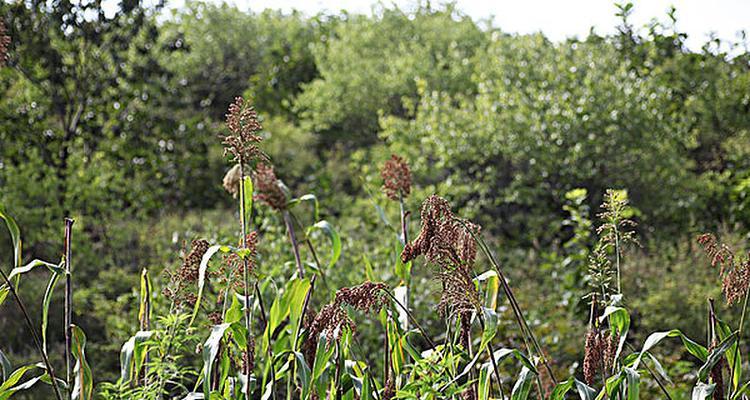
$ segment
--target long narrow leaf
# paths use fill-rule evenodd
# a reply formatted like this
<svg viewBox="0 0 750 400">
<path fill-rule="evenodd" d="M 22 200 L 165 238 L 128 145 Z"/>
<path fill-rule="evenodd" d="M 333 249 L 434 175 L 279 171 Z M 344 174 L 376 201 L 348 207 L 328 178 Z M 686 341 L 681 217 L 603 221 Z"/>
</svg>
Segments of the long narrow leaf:
<svg viewBox="0 0 750 400">
<path fill-rule="evenodd" d="M 73 377 L 75 382 L 71 396 L 73 400 L 91 400 L 93 393 L 93 378 L 91 370 L 85 356 L 86 335 L 78 326 L 72 325 L 72 341 L 73 347 L 72 352 L 76 360 Z"/>
</svg>

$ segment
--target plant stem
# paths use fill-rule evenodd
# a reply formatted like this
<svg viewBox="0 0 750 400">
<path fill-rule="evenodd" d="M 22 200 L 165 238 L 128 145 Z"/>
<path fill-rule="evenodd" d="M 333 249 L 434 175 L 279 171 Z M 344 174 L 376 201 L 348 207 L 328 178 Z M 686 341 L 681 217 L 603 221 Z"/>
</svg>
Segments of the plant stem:
<svg viewBox="0 0 750 400">
<path fill-rule="evenodd" d="M 401 309 L 405 311 L 408 317 L 417 328 L 428 343 L 432 348 L 436 347 L 435 343 L 430 339 L 426 332 L 417 321 L 413 316 L 409 310 L 400 303 L 391 292 L 387 290 L 383 290 L 395 304 L 397 304 Z"/>
<path fill-rule="evenodd" d="M 403 195 L 399 192 L 400 219 L 401 223 L 401 235 L 404 247 L 408 242 L 409 244 L 408 233 L 407 220 L 408 214 L 405 210 Z M 406 307 L 409 307 L 411 303 L 411 268 L 407 277 L 406 286 Z M 408 324 L 407 327 L 408 330 Z"/>
<path fill-rule="evenodd" d="M 44 363 L 51 380 L 55 395 L 58 400 L 64 400 L 61 394 L 55 377 L 54 370 L 42 346 L 41 342 L 32 322 L 31 321 L 29 314 L 23 302 L 6 274 L 0 268 L 0 274 L 8 287 L 24 317 L 27 327 L 31 333 L 36 347 Z"/>
<path fill-rule="evenodd" d="M 745 293 L 741 315 L 740 323 L 738 328 L 738 332 L 737 341 L 734 353 L 734 361 L 739 357 L 740 341 L 742 337 L 745 319 L 748 306 L 748 297 L 750 297 L 750 287 Z M 736 388 L 736 384 L 734 380 L 734 374 L 732 373 L 731 377 L 731 381 L 730 398 Z M 737 383 L 742 380 L 740 375 L 740 378 Z"/>
<path fill-rule="evenodd" d="M 244 314 L 246 333 L 246 339 L 245 352 L 248 358 L 252 353 L 250 347 L 251 340 L 250 319 L 250 307 L 248 303 L 249 293 L 249 264 L 247 258 L 243 256 L 243 279 L 244 309 Z M 247 249 L 247 235 L 246 206 L 244 174 L 244 164 L 241 160 L 239 164 L 240 172 L 240 186 L 239 190 L 240 196 L 241 245 L 242 249 Z M 245 364 L 245 368 L 246 379 L 250 379 L 250 364 L 249 360 Z M 246 384 L 245 399 L 250 400 L 250 385 Z"/>
<path fill-rule="evenodd" d="M 299 252 L 298 243 L 293 225 L 288 210 L 283 210 L 282 214 L 289 238 L 293 248 L 293 252 L 295 259 L 296 267 L 297 267 L 300 278 L 304 278 L 304 269 L 302 265 L 301 258 Z"/>
<path fill-rule="evenodd" d="M 554 384 L 558 384 L 554 375 L 546 357 L 542 349 L 533 332 L 530 328 L 526 320 L 514 294 L 506 279 L 504 274 L 498 263 L 482 238 L 476 234 L 473 230 L 468 227 L 462 219 L 455 218 L 470 233 L 492 265 L 498 275 L 501 285 L 506 296 L 511 304 L 517 322 L 524 336 L 525 342 L 527 337 L 531 341 L 537 354 L 540 358 Z M 526 343 L 528 349 L 528 343 Z"/>
<path fill-rule="evenodd" d="M 67 391 L 68 397 L 72 400 L 72 356 L 71 352 L 72 346 L 72 332 L 71 328 L 72 324 L 72 273 L 71 268 L 72 262 L 71 257 L 72 251 L 71 247 L 72 237 L 72 227 L 74 220 L 70 218 L 65 218 L 64 241 L 65 265 L 66 278 L 65 283 L 64 314 L 65 344 L 66 375 Z"/>
</svg>

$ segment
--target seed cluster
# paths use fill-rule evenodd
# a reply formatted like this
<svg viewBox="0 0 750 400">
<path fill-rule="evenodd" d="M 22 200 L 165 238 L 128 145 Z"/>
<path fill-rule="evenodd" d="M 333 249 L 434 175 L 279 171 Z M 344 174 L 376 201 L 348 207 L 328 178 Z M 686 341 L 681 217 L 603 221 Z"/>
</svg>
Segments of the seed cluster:
<svg viewBox="0 0 750 400">
<path fill-rule="evenodd" d="M 287 198 L 280 185 L 280 182 L 276 176 L 273 167 L 261 163 L 258 164 L 254 173 L 253 181 L 256 191 L 255 198 L 276 210 L 282 210 L 286 209 Z"/>
<path fill-rule="evenodd" d="M 257 134 L 263 129 L 258 119 L 257 113 L 252 105 L 248 104 L 243 98 L 237 97 L 234 102 L 229 107 L 226 116 L 226 125 L 231 134 L 223 137 L 224 151 L 225 155 L 231 154 L 236 162 L 243 164 L 249 163 L 255 160 L 266 160 L 267 156 L 257 145 L 263 138 Z"/>
<path fill-rule="evenodd" d="M 436 195 L 432 195 L 423 202 L 420 212 L 422 228 L 415 240 L 407 244 L 401 254 L 401 258 L 404 263 L 408 262 L 423 254 L 429 262 L 444 268 L 460 266 L 472 267 L 476 257 L 476 244 L 472 235 L 480 232 L 479 226 L 467 221 L 459 221 L 451 211 L 449 203 L 444 199 Z"/>
<path fill-rule="evenodd" d="M 719 266 L 719 273 L 722 280 L 722 289 L 727 304 L 731 305 L 739 301 L 744 298 L 750 288 L 750 257 L 746 257 L 742 260 L 738 260 L 731 248 L 725 244 L 719 242 L 713 234 L 707 233 L 699 236 L 697 240 L 702 246 L 705 252 L 711 261 L 711 267 Z"/>
<path fill-rule="evenodd" d="M 401 198 L 405 198 L 409 196 L 412 183 L 411 172 L 408 164 L 403 158 L 393 154 L 390 159 L 385 162 L 380 173 L 384 182 L 383 191 L 389 199 L 397 201 Z"/>
<path fill-rule="evenodd" d="M 171 285 L 163 290 L 163 294 L 175 302 L 175 305 L 179 306 L 183 304 L 192 305 L 195 303 L 197 296 L 190 289 L 198 280 L 201 260 L 211 245 L 205 239 L 197 239 L 192 242 L 190 250 L 184 258 L 180 267 L 173 273 L 171 273 L 170 278 Z"/>
<path fill-rule="evenodd" d="M 351 307 L 359 311 L 370 314 L 379 312 L 386 304 L 387 300 L 384 293 L 387 287 L 384 283 L 374 283 L 368 281 L 354 287 L 339 289 L 336 293 L 334 301 L 324 306 L 311 322 L 308 331 L 308 340 L 317 345 L 317 340 L 321 333 L 325 333 L 328 344 L 339 339 L 347 329 L 353 331 L 357 328 L 346 311 L 345 306 Z"/>
<path fill-rule="evenodd" d="M 610 333 L 604 333 L 597 329 L 593 328 L 587 332 L 585 344 L 585 350 L 583 367 L 584 377 L 586 381 L 589 385 L 593 385 L 595 380 L 596 374 L 600 372 L 604 373 L 614 365 L 615 358 L 619 342 L 619 337 Z"/>
<path fill-rule="evenodd" d="M 0 67 L 4 67 L 9 55 L 9 47 L 11 42 L 11 38 L 7 34 L 6 27 L 2 18 L 0 18 Z"/>
</svg>

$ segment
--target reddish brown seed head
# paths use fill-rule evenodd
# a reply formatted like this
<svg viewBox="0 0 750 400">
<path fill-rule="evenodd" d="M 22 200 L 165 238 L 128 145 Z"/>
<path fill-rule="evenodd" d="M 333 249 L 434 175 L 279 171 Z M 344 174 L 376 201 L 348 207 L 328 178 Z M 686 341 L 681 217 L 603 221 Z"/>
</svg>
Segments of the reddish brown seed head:
<svg viewBox="0 0 750 400">
<path fill-rule="evenodd" d="M 253 182 L 257 193 L 255 198 L 276 210 L 282 210 L 286 209 L 287 198 L 281 187 L 280 182 L 276 176 L 273 167 L 272 167 L 262 163 L 257 165 L 253 178 Z"/>
<path fill-rule="evenodd" d="M 223 137 L 224 151 L 225 155 L 230 154 L 233 156 L 233 160 L 241 164 L 246 164 L 258 160 L 263 161 L 267 160 L 267 156 L 257 145 L 263 140 L 259 134 L 262 128 L 255 110 L 252 105 L 248 104 L 243 98 L 237 97 L 234 102 L 229 107 L 226 116 L 226 126 L 230 134 Z"/>
<path fill-rule="evenodd" d="M 385 162 L 380 173 L 384 182 L 383 186 L 383 190 L 387 197 L 397 201 L 401 198 L 405 198 L 409 196 L 412 182 L 411 173 L 408 163 L 402 158 L 393 154 L 390 159 Z"/>
</svg>

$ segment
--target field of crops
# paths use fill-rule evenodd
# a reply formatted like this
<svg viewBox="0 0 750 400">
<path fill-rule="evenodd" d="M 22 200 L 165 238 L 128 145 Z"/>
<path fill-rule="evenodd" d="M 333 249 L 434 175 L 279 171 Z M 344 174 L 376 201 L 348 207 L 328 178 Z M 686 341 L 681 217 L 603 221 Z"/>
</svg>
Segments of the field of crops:
<svg viewBox="0 0 750 400">
<path fill-rule="evenodd" d="M 540 34 L 514 35 L 471 19 L 452 6 L 421 5 L 411 12 L 383 5 L 372 15 L 246 12 L 225 4 L 190 2 L 176 10 L 124 1 L 112 16 L 99 2 L 0 2 L 0 317 L 0 399 L 160 399 L 293 399 L 628 400 L 643 399 L 742 400 L 750 397 L 750 337 L 746 325 L 750 280 L 750 57 L 745 37 L 736 43 L 707 42 L 701 52 L 687 49 L 674 9 L 644 28 L 631 25 L 632 4 L 613 7 L 621 21 L 616 34 L 553 42 Z"/>
</svg>

